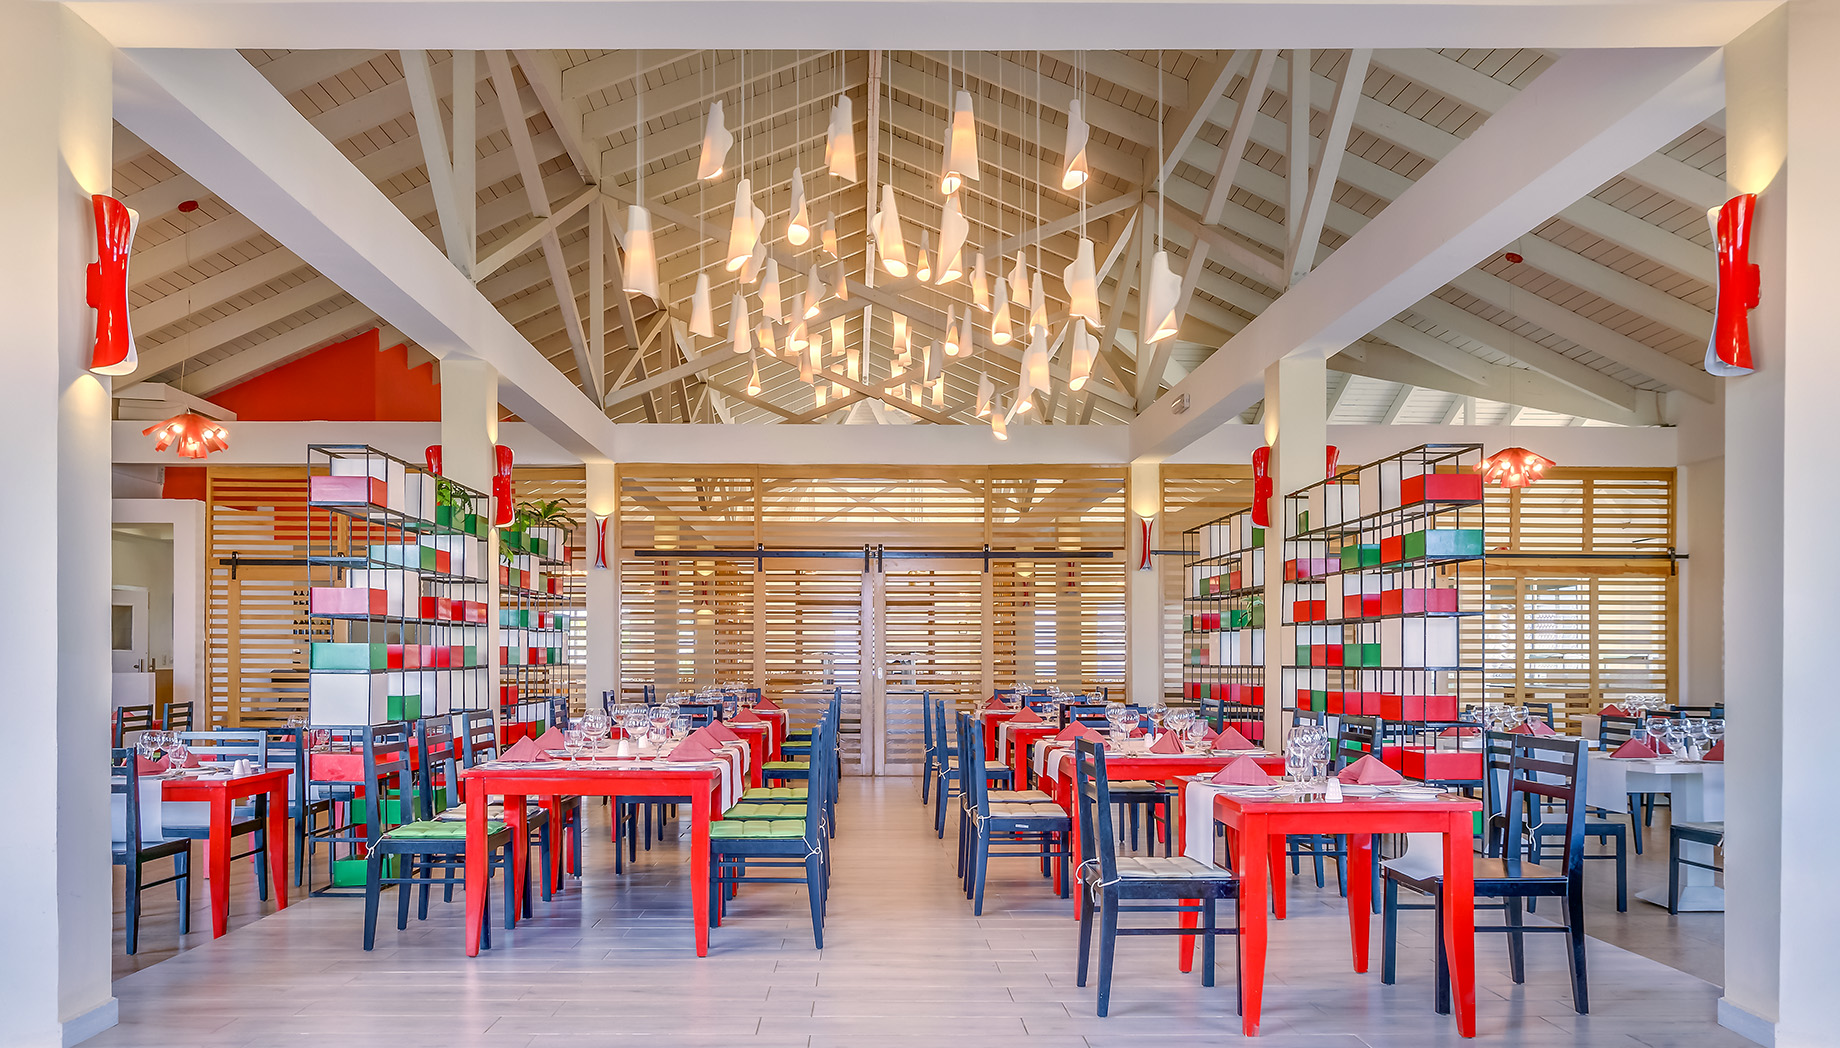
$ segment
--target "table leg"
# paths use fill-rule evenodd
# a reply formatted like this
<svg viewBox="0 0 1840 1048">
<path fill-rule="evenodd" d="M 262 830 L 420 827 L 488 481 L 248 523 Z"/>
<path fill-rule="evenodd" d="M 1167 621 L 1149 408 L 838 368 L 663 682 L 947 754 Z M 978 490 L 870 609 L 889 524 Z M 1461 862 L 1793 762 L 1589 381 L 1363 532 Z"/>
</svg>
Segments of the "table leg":
<svg viewBox="0 0 1840 1048">
<path fill-rule="evenodd" d="M 1258 815 L 1247 815 L 1240 831 L 1236 856 L 1240 867 L 1237 905 L 1239 928 L 1238 942 L 1241 964 L 1242 1032 L 1247 1037 L 1257 1036 L 1259 1032 L 1267 933 L 1266 920 L 1266 879 L 1269 859 L 1270 841 L 1266 818 Z"/>
<path fill-rule="evenodd" d="M 1346 876 L 1348 889 L 1347 898 L 1353 956 L 1353 971 L 1364 974 L 1368 968 L 1371 905 L 1372 839 L 1371 834 L 1347 834 Z"/>
<path fill-rule="evenodd" d="M 1474 936 L 1473 833 L 1470 813 L 1466 811 L 1454 814 L 1444 833 L 1444 876 L 1443 881 L 1446 948 L 1459 1035 L 1465 1037 L 1476 1036 L 1476 990 Z"/>
<path fill-rule="evenodd" d="M 287 887 L 289 879 L 286 875 L 288 867 L 288 806 L 287 787 L 285 783 L 269 788 L 267 795 L 267 832 L 268 870 L 278 910 L 288 906 Z"/>
<path fill-rule="evenodd" d="M 1183 779 L 1177 795 L 1172 801 L 1173 809 L 1171 813 L 1172 826 L 1168 829 L 1177 854 L 1186 854 L 1186 838 L 1184 828 L 1187 793 L 1190 783 Z M 1192 970 L 1195 947 L 1195 935 L 1178 936 L 1179 952 L 1179 970 L 1185 974 Z M 1197 928 L 1199 924 L 1199 912 L 1184 912 L 1179 915 L 1179 926 L 1185 929 Z M 1199 906 L 1200 899 L 1182 899 L 1179 904 L 1185 906 Z"/>
<path fill-rule="evenodd" d="M 507 928 L 523 914 L 526 869 L 529 859 L 527 809 L 527 797 L 520 795 L 507 795 L 503 798 L 505 820 L 512 837 L 513 845 L 512 849 L 513 907 Z"/>
<path fill-rule="evenodd" d="M 210 822 L 208 842 L 208 866 L 214 939 L 226 935 L 230 880 L 230 817 L 231 801 L 226 791 L 218 791 L 213 794 L 210 804 Z"/>
<path fill-rule="evenodd" d="M 1273 916 L 1280 921 L 1287 918 L 1287 880 L 1285 874 L 1285 852 L 1288 846 L 1288 836 L 1279 835 L 1277 848 L 1272 848 L 1269 841 L 1265 843 L 1269 874 Z"/>
<path fill-rule="evenodd" d="M 1081 815 L 1081 804 L 1068 779 L 1062 777 L 1060 793 L 1071 818 L 1068 845 L 1070 870 L 1079 870 L 1083 862 L 1083 837 Z M 1073 917 L 1077 921 L 1079 907 L 1075 906 Z"/>
<path fill-rule="evenodd" d="M 540 799 L 547 817 L 551 856 L 551 892 L 560 891 L 563 885 L 564 866 L 568 855 L 567 836 L 563 826 L 563 810 L 559 796 L 549 795 Z"/>
<path fill-rule="evenodd" d="M 473 780 L 467 789 L 466 819 L 467 823 L 464 878 L 465 882 L 466 932 L 465 950 L 468 957 L 477 956 L 484 918 L 485 907 L 489 891 L 490 868 L 486 845 L 487 822 L 486 817 L 487 795 L 482 782 Z M 409 890 L 405 885 L 397 890 Z"/>
<path fill-rule="evenodd" d="M 692 847 L 690 888 L 692 893 L 693 921 L 697 957 L 706 957 L 708 953 L 711 861 L 710 848 L 710 826 L 715 814 L 711 798 L 712 789 L 705 789 L 692 790 Z M 720 790 L 719 782 L 713 788 Z"/>
</svg>

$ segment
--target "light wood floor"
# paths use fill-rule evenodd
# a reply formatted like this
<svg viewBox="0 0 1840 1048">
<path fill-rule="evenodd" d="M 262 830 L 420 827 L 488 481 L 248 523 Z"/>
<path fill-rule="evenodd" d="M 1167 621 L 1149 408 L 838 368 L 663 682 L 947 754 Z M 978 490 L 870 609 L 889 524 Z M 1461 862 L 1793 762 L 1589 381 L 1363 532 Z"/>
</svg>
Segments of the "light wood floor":
<svg viewBox="0 0 1840 1048">
<path fill-rule="evenodd" d="M 238 882 L 235 903 L 249 916 L 222 940 L 210 941 L 203 901 L 182 951 L 163 890 L 150 893 L 139 961 L 167 958 L 117 979 L 122 1024 L 89 1042 L 97 1048 L 332 1044 L 378 1048 L 638 1045 L 642 1037 L 671 1048 L 823 1046 L 1082 1048 L 1149 1045 L 1165 1048 L 1239 1038 L 1233 960 L 1225 951 L 1212 990 L 1173 969 L 1173 940 L 1122 939 L 1110 1018 L 1095 1018 L 1093 989 L 1074 986 L 1076 930 L 1072 902 L 1056 899 L 1026 860 L 996 864 L 983 918 L 973 918 L 953 876 L 953 839 L 936 840 L 910 779 L 845 781 L 825 951 L 813 951 L 803 890 L 761 885 L 742 895 L 704 960 L 692 954 L 685 853 L 673 841 L 654 848 L 623 876 L 614 876 L 600 808 L 592 806 L 587 878 L 512 932 L 495 931 L 495 948 L 471 961 L 461 953 L 461 904 L 434 905 L 429 919 L 398 932 L 386 917 L 374 953 L 361 951 L 361 901 L 320 897 L 258 920 L 248 884 Z M 1358 976 L 1348 968 L 1345 908 L 1334 892 L 1294 879 L 1290 920 L 1273 925 L 1262 1042 L 1272 1048 L 1430 1048 L 1461 1043 L 1448 1019 L 1431 1013 L 1429 915 L 1406 916 L 1397 986 L 1379 983 L 1377 918 L 1374 972 Z M 1530 938 L 1526 984 L 1509 981 L 1501 936 L 1479 939 L 1482 1045 L 1734 1048 L 1749 1044 L 1714 1024 L 1717 987 L 1649 958 L 1594 939 L 1590 945 L 1592 1015 L 1573 1013 L 1560 936 Z"/>
</svg>

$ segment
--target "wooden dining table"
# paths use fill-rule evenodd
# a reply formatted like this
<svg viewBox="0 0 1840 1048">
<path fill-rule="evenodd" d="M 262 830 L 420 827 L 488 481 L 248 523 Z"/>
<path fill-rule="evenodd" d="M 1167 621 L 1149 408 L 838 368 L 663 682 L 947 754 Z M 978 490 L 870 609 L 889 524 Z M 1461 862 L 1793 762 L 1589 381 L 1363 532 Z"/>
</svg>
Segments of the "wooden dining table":
<svg viewBox="0 0 1840 1048">
<path fill-rule="evenodd" d="M 230 858 L 234 804 L 241 800 L 253 798 L 266 821 L 265 846 L 269 877 L 278 909 L 287 908 L 288 832 L 288 781 L 291 769 L 277 768 L 239 776 L 181 776 L 161 781 L 161 802 L 204 802 L 209 812 L 206 858 L 214 939 L 226 935 L 230 889 Z"/>
<path fill-rule="evenodd" d="M 1267 945 L 1267 908 L 1273 892 L 1282 889 L 1279 871 L 1286 834 L 1340 834 L 1347 839 L 1347 899 L 1353 968 L 1359 973 L 1367 972 L 1371 906 L 1372 836 L 1378 833 L 1441 834 L 1446 948 L 1457 1029 L 1460 1037 L 1476 1036 L 1476 986 L 1474 944 L 1473 813 L 1481 809 L 1481 802 L 1449 793 L 1423 800 L 1388 796 L 1347 797 L 1337 802 L 1301 796 L 1247 797 L 1218 790 L 1213 803 L 1214 821 L 1226 828 L 1238 882 L 1237 902 L 1243 1035 L 1259 1035 Z M 1195 938 L 1179 937 L 1181 971 L 1191 971 Z M 1196 916 L 1191 913 L 1181 916 L 1184 927 L 1196 927 Z M 1197 783 L 1184 783 L 1183 809 Z M 1208 856 L 1192 856 L 1213 864 L 1211 832 Z"/>
<path fill-rule="evenodd" d="M 596 796 L 666 800 L 691 805 L 690 886 L 696 955 L 703 958 L 708 952 L 710 900 L 710 824 L 721 817 L 723 770 L 714 764 L 689 765 L 655 760 L 551 760 L 538 763 L 487 762 L 461 772 L 467 800 L 465 883 L 467 957 L 477 956 L 490 881 L 490 858 L 486 844 L 488 797 L 502 797 L 505 820 L 515 840 L 527 840 L 526 803 L 527 797 Z M 514 848 L 513 882 L 518 894 L 512 914 L 520 913 L 527 848 Z"/>
</svg>

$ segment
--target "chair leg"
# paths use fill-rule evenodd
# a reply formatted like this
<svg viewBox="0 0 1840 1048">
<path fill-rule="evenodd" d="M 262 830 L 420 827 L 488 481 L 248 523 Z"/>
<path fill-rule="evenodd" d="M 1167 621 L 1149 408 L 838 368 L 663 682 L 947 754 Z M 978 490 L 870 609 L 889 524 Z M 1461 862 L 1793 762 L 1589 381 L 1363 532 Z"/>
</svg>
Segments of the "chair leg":
<svg viewBox="0 0 1840 1048">
<path fill-rule="evenodd" d="M 807 888 L 812 919 L 814 942 L 814 947 L 820 951 L 823 947 L 823 929 L 824 899 L 822 891 L 823 875 L 820 858 L 814 855 L 807 858 L 805 863 Z"/>
<path fill-rule="evenodd" d="M 365 920 L 363 938 L 363 947 L 367 952 L 374 948 L 375 929 L 381 889 L 381 861 L 383 856 L 374 850 L 366 857 Z"/>
<path fill-rule="evenodd" d="M 1579 1014 L 1588 1014 L 1589 1009 L 1585 946 L 1584 909 L 1582 893 L 1574 891 L 1566 895 L 1567 925 L 1569 930 L 1571 971 L 1575 1011 Z"/>
<path fill-rule="evenodd" d="M 946 818 L 946 805 L 949 792 L 950 779 L 946 773 L 942 772 L 939 777 L 935 798 L 936 805 L 935 818 L 936 837 L 943 840 Z"/>
<path fill-rule="evenodd" d="M 1678 915 L 1680 871 L 1680 851 L 1679 838 L 1670 834 L 1669 865 L 1668 911 L 1670 915 Z M 1622 872 L 1621 864 L 1619 859 L 1619 886 L 1621 882 Z"/>
<path fill-rule="evenodd" d="M 1382 882 L 1384 900 L 1382 930 L 1382 983 L 1388 985 L 1395 984 L 1398 919 L 1398 883 L 1386 877 Z"/>
<path fill-rule="evenodd" d="M 1091 892 L 1083 883 L 1080 891 L 1079 916 L 1080 925 L 1078 958 L 1076 976 L 1076 986 L 1084 987 L 1087 981 L 1092 935 L 1094 905 Z"/>
<path fill-rule="evenodd" d="M 253 835 L 255 849 L 254 860 L 254 868 L 259 900 L 265 902 L 269 899 L 269 882 L 266 807 L 265 802 L 260 812 L 262 828 Z"/>
<path fill-rule="evenodd" d="M 299 815 L 295 820 L 295 838 L 293 884 L 298 888 L 303 882 L 306 861 L 307 839 L 308 824 L 312 817 L 308 807 L 303 806 Z"/>
<path fill-rule="evenodd" d="M 427 888 L 433 873 L 433 861 L 410 855 L 404 855 L 396 859 L 398 866 L 396 875 L 402 879 L 396 886 L 398 894 L 398 930 L 406 930 L 411 898 L 418 893 L 412 881 L 419 876 L 423 882 L 419 918 L 425 920 L 427 913 Z"/>
<path fill-rule="evenodd" d="M 1108 1012 L 1112 972 L 1117 934 L 1118 918 L 1115 902 L 1108 896 L 1102 905 L 1101 919 L 1097 1000 L 1097 1015 L 1104 1018 Z"/>
<path fill-rule="evenodd" d="M 981 916 L 987 875 L 989 851 L 991 842 L 988 830 L 980 830 L 976 835 L 975 847 L 977 852 L 974 871 L 974 916 Z"/>
<path fill-rule="evenodd" d="M 190 850 L 189 845 L 185 852 L 176 857 L 177 869 L 180 874 L 179 887 L 179 931 L 181 935 L 189 934 L 190 916 L 191 876 L 192 871 Z"/>
<path fill-rule="evenodd" d="M 125 890 L 125 950 L 128 955 L 133 955 L 137 952 L 138 942 L 138 926 L 141 907 L 140 903 L 139 872 L 138 864 L 132 854 L 133 842 L 129 842 L 127 847 L 131 850 L 126 865 Z"/>
<path fill-rule="evenodd" d="M 1524 933 L 1519 931 L 1511 931 L 1507 933 L 1510 974 L 1512 981 L 1517 984 L 1525 983 L 1524 945 Z M 1504 900 L 1504 915 L 1506 925 L 1511 928 L 1518 928 L 1522 926 L 1522 900 L 1517 897 L 1510 897 Z"/>
<path fill-rule="evenodd" d="M 503 884 L 505 913 L 503 918 L 505 930 L 511 930 L 515 927 L 516 915 L 516 884 L 514 855 L 511 849 L 516 842 L 508 842 L 503 850 L 504 886 Z M 525 894 L 528 903 L 528 890 Z"/>
<path fill-rule="evenodd" d="M 1069 864 L 1070 842 L 1070 833 L 1060 835 L 1059 839 L 1058 870 L 1057 882 L 1059 887 L 1058 897 L 1064 899 L 1068 897 L 1070 889 L 1070 873 Z"/>
<path fill-rule="evenodd" d="M 1641 803 L 1639 795 L 1632 794 L 1628 796 L 1628 809 L 1630 817 L 1631 834 L 1635 851 L 1637 855 L 1643 854 L 1643 824 L 1640 815 L 1640 807 Z"/>
<path fill-rule="evenodd" d="M 1443 895 L 1440 889 L 1433 897 L 1434 927 L 1434 966 L 1435 972 L 1434 1011 L 1439 1014 L 1449 1015 L 1451 1010 L 1448 959 L 1445 943 L 1445 919 Z"/>
<path fill-rule="evenodd" d="M 1326 847 L 1326 838 L 1322 835 L 1314 834 L 1309 837 L 1313 858 L 1316 886 L 1321 890 L 1325 885 L 1324 851 Z"/>
<path fill-rule="evenodd" d="M 923 772 L 921 778 L 922 796 L 921 800 L 923 807 L 929 803 L 931 782 L 934 771 L 934 759 L 930 754 L 926 757 L 923 767 Z"/>
<path fill-rule="evenodd" d="M 1210 894 L 1201 899 L 1202 913 L 1202 986 L 1211 988 L 1214 984 L 1215 950 L 1215 937 L 1217 916 L 1215 897 Z"/>
<path fill-rule="evenodd" d="M 1615 857 L 1618 912 L 1627 912 L 1627 869 L 1624 836 L 1619 825 L 1614 836 Z M 1674 897 L 1670 894 L 1670 903 Z"/>
<path fill-rule="evenodd" d="M 539 830 L 542 875 L 541 896 L 544 901 L 551 901 L 553 897 L 554 871 L 554 857 L 552 851 L 550 825 L 546 822 Z"/>
</svg>

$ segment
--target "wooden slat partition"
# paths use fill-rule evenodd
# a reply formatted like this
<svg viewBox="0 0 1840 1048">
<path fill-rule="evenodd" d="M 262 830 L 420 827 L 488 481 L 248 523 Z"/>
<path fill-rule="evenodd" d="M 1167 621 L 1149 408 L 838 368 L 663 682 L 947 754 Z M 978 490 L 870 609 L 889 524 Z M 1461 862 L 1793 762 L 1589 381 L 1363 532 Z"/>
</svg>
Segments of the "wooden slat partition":
<svg viewBox="0 0 1840 1048">
<path fill-rule="evenodd" d="M 308 553 L 307 468 L 211 467 L 207 469 L 206 583 L 207 705 L 199 720 L 217 727 L 284 724 L 291 714 L 306 711 L 308 645 L 312 638 L 306 618 L 308 575 L 306 566 L 229 566 L 232 556 L 263 559 L 304 558 Z"/>
</svg>

